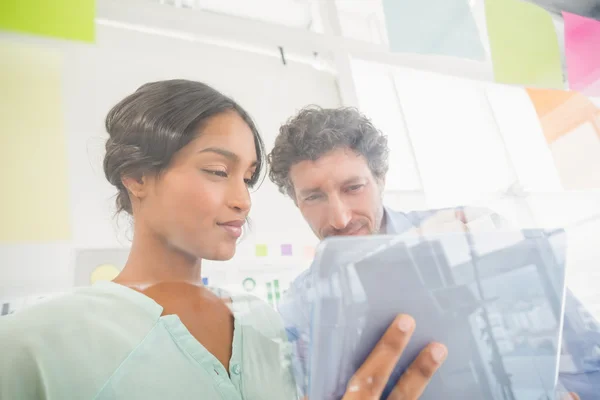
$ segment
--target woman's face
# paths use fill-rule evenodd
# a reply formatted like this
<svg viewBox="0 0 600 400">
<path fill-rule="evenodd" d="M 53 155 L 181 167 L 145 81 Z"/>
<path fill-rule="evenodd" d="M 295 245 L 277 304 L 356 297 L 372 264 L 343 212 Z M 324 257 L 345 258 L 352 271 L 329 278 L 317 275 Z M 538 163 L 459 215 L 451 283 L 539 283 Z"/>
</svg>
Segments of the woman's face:
<svg viewBox="0 0 600 400">
<path fill-rule="evenodd" d="M 143 183 L 143 194 L 140 198 L 138 210 L 134 215 L 136 224 L 143 223 L 151 234 L 156 235 L 169 246 L 190 257 L 217 260 L 227 260 L 234 256 L 236 243 L 242 232 L 242 228 L 251 206 L 248 184 L 255 171 L 257 158 L 252 130 L 236 112 L 227 112 L 215 116 L 207 120 L 196 139 L 176 153 L 169 167 L 157 177 L 145 177 Z"/>
</svg>

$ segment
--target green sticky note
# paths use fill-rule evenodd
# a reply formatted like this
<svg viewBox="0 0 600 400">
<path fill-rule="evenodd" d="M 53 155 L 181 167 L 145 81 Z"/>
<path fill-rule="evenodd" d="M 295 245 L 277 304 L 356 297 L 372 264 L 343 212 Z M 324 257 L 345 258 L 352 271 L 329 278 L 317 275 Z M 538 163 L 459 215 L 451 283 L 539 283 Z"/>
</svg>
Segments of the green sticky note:
<svg viewBox="0 0 600 400">
<path fill-rule="evenodd" d="M 495 80 L 501 83 L 524 85 L 546 88 L 563 89 L 564 83 L 559 44 L 557 34 L 550 14 L 539 6 L 518 0 L 486 0 L 485 8 Z"/>
<path fill-rule="evenodd" d="M 0 0 L 0 29 L 51 37 L 88 42 L 93 42 L 95 37 L 95 0 Z"/>
<path fill-rule="evenodd" d="M 48 46 L 41 48 L 0 41 L 0 164 L 0 180 L 2 184 L 0 206 L 0 243 L 61 241 L 71 239 L 69 169 L 68 145 L 64 122 L 63 75 L 63 56 L 60 51 Z"/>
<path fill-rule="evenodd" d="M 267 249 L 267 245 L 261 244 L 257 245 L 255 250 L 257 258 L 258 257 L 266 257 L 268 252 Z"/>
</svg>

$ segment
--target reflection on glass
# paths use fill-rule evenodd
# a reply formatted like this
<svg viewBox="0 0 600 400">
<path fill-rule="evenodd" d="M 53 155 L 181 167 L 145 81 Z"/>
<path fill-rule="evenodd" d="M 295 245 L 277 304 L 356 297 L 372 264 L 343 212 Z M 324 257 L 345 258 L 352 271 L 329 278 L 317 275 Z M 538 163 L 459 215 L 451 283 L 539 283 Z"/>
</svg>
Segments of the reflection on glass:
<svg viewBox="0 0 600 400">
<path fill-rule="evenodd" d="M 514 233 L 447 234 L 424 237 L 419 243 L 407 245 L 403 240 L 389 241 L 389 237 L 328 239 L 317 262 L 318 299 L 315 306 L 311 371 L 311 396 L 326 399 L 340 398 L 348 379 L 362 363 L 397 312 L 412 314 L 417 322 L 417 329 L 390 382 L 395 380 L 424 345 L 432 341 L 444 342 L 449 348 L 449 356 L 424 393 L 422 399 L 434 399 L 443 394 L 447 398 L 481 398 L 497 400 L 535 400 L 553 395 L 557 379 L 560 348 L 561 313 L 564 295 L 564 235 L 561 231 L 552 235 L 539 231 L 523 231 L 520 241 L 514 241 Z M 335 255 L 342 255 L 344 248 L 360 249 L 367 257 L 348 262 L 346 257 L 336 261 Z M 459 258 L 446 250 L 456 248 L 459 241 L 464 242 L 464 251 Z M 340 284 L 340 293 L 321 292 L 325 282 L 331 287 Z M 475 238 L 478 243 L 501 241 L 505 246 L 475 246 Z M 393 387 L 389 384 L 386 394 Z"/>
</svg>

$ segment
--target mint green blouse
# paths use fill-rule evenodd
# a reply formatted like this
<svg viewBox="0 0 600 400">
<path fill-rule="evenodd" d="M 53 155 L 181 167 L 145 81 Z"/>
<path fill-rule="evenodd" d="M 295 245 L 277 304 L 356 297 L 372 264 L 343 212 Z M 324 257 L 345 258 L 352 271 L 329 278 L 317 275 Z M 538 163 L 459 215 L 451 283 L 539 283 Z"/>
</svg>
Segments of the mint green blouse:
<svg viewBox="0 0 600 400">
<path fill-rule="evenodd" d="M 290 350 L 282 323 L 277 313 L 262 301 L 250 296 L 232 297 L 232 309 L 234 317 L 234 333 L 229 375 L 221 363 L 194 338 L 176 315 L 161 316 L 162 307 L 150 298 L 132 289 L 110 282 L 100 282 L 90 287 L 78 289 L 69 294 L 53 299 L 12 315 L 0 318 L 0 400 L 51 399 L 128 399 L 175 399 L 276 400 L 297 399 L 296 387 L 291 370 Z"/>
</svg>

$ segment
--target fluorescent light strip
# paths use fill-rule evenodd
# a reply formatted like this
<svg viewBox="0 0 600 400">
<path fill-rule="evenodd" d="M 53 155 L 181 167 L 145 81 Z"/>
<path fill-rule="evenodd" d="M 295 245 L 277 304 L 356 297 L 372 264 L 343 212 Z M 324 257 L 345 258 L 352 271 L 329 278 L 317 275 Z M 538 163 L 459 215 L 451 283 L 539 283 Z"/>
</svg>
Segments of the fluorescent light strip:
<svg viewBox="0 0 600 400">
<path fill-rule="evenodd" d="M 95 22 L 99 25 L 138 32 L 158 36 L 217 46 L 235 50 L 254 53 L 280 59 L 281 57 L 278 49 L 271 50 L 266 48 L 244 44 L 212 37 L 190 34 L 182 32 L 148 27 L 144 26 L 97 18 Z M 321 59 L 313 59 L 285 52 L 286 61 L 290 61 L 311 66 L 316 69 L 329 73 L 333 75 L 337 75 L 337 71 L 328 63 Z"/>
</svg>

